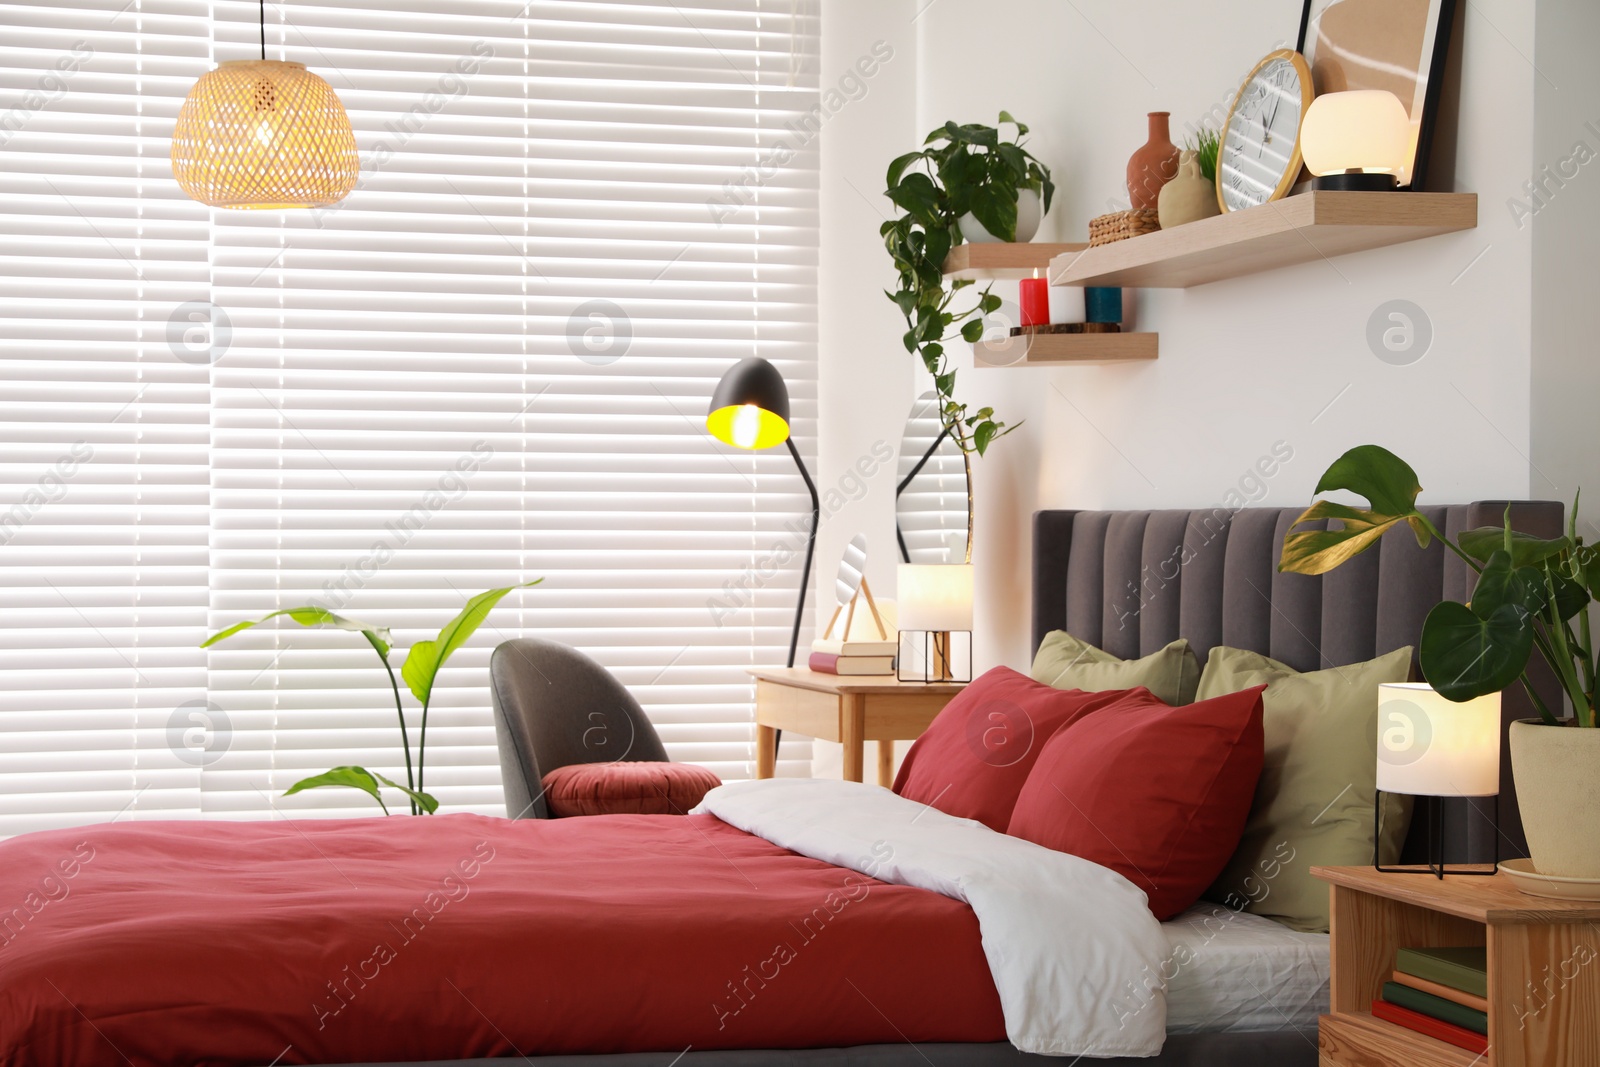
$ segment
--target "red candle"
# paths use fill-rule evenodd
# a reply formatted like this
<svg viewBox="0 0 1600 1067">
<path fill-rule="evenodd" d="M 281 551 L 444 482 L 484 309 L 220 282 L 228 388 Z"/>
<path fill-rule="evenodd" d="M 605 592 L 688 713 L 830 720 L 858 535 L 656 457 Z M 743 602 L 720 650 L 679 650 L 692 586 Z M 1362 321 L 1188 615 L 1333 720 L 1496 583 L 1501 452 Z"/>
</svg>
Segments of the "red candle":
<svg viewBox="0 0 1600 1067">
<path fill-rule="evenodd" d="M 1025 327 L 1045 325 L 1050 322 L 1048 279 L 1040 278 L 1021 279 L 1020 285 L 1021 325 Z"/>
</svg>

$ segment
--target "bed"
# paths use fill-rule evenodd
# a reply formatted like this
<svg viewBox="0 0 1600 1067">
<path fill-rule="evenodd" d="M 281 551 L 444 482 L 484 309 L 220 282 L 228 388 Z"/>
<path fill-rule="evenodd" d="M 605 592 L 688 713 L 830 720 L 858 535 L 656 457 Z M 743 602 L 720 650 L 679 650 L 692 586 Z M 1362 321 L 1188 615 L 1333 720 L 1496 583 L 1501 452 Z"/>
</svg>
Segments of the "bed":
<svg viewBox="0 0 1600 1067">
<path fill-rule="evenodd" d="M 253 823 L 142 823 L 25 835 L 0 846 L 0 1067 L 93 1064 L 485 1063 L 516 1056 L 543 1065 L 884 1064 L 974 1065 L 1071 1062 L 1017 1051 L 1082 1024 L 1104 1056 L 1126 1031 L 1131 1049 L 1155 1026 L 1160 1055 L 1098 1060 L 1183 1067 L 1316 1064 L 1315 1018 L 1327 993 L 1326 935 L 1296 934 L 1266 920 L 1203 903 L 1164 925 L 1128 906 L 1124 881 L 1095 865 L 932 812 L 907 819 L 900 798 L 866 785 L 781 780 L 726 788 L 694 816 L 509 821 L 462 814 L 429 818 Z M 1223 640 L 1307 669 L 1356 661 L 1414 641 L 1423 613 L 1443 596 L 1462 596 L 1467 578 L 1438 547 L 1422 552 L 1403 534 L 1325 579 L 1277 575 L 1272 565 L 1293 512 L 1252 508 L 1237 512 L 1041 512 L 1035 517 L 1034 638 L 1061 627 L 1126 658 L 1186 635 L 1201 654 Z M 1452 860 L 1488 858 L 1478 821 L 1456 811 L 1446 818 Z M 1502 503 L 1437 509 L 1445 530 L 1497 522 Z M 1544 535 L 1560 526 L 1559 504 L 1518 504 L 1517 524 Z M 1139 977 L 1182 945 L 1190 948 L 1161 998 Z M 1501 826 L 1519 836 L 1508 770 Z M 1083 904 L 1062 910 L 1052 891 Z M 1508 697 L 1507 719 L 1527 713 Z"/>
</svg>

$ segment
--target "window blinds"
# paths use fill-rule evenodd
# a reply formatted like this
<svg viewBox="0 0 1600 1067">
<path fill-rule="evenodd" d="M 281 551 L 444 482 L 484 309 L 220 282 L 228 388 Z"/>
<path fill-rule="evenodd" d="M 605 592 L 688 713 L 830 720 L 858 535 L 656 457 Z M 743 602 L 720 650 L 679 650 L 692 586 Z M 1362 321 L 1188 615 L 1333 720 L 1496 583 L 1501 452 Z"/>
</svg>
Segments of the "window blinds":
<svg viewBox="0 0 1600 1067">
<path fill-rule="evenodd" d="M 181 197 L 166 165 L 167 138 L 184 93 L 213 62 L 258 49 L 255 4 L 138 0 L 123 13 L 106 4 L 0 8 L 0 56 L 11 97 L 80 37 L 94 47 L 60 99 L 4 142 L 5 235 L 4 490 L 15 501 L 80 439 L 94 451 L 0 551 L 6 594 L 0 832 L 126 816 L 376 813 L 371 801 L 348 789 L 279 797 L 297 779 L 345 762 L 404 777 L 390 684 L 365 641 L 341 631 L 264 627 L 200 652 L 207 631 L 308 601 L 395 631 L 397 653 L 434 634 L 474 592 L 542 577 L 544 584 L 511 595 L 440 676 L 429 717 L 427 786 L 447 810 L 503 811 L 485 667 L 494 644 L 536 633 L 589 650 L 643 702 L 672 754 L 736 779 L 753 773 L 752 689 L 743 667 L 783 662 L 799 572 L 768 563 L 783 544 L 800 545 L 808 500 L 786 451 L 735 453 L 703 432 L 705 403 L 723 369 L 748 354 L 770 358 L 789 380 L 801 452 L 814 453 L 816 17 L 786 1 L 704 0 L 671 6 L 614 2 L 358 2 L 268 7 L 267 56 L 303 62 L 341 94 L 362 151 L 362 181 L 342 205 L 308 212 L 212 212 Z"/>
</svg>

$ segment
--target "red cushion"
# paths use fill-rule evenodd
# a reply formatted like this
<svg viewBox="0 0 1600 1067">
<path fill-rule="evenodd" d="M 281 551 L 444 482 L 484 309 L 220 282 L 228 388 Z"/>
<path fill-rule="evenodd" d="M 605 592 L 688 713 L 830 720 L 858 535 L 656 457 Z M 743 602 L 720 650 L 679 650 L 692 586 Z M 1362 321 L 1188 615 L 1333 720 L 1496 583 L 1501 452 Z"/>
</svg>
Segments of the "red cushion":
<svg viewBox="0 0 1600 1067">
<path fill-rule="evenodd" d="M 568 765 L 549 772 L 541 782 L 551 817 L 611 814 L 684 814 L 700 803 L 705 794 L 720 784 L 720 779 L 711 771 L 694 765 L 657 761 L 634 761 Z"/>
<path fill-rule="evenodd" d="M 955 816 L 977 820 L 1002 833 L 1007 829 L 1016 800 L 1047 739 L 1061 727 L 1124 696 L 1124 691 L 1093 693 L 1052 688 L 1006 667 L 996 667 L 976 679 L 946 705 L 908 752 L 893 787 L 896 793 Z"/>
<path fill-rule="evenodd" d="M 1152 913 L 1163 921 L 1188 908 L 1219 875 L 1238 845 L 1264 760 L 1262 685 L 1182 707 L 1170 707 L 1143 689 L 1128 692 L 1121 700 L 1057 732 L 1045 745 L 1018 800 L 1007 832 L 1055 850 L 1082 856 L 1122 874 L 1146 892 Z"/>
</svg>

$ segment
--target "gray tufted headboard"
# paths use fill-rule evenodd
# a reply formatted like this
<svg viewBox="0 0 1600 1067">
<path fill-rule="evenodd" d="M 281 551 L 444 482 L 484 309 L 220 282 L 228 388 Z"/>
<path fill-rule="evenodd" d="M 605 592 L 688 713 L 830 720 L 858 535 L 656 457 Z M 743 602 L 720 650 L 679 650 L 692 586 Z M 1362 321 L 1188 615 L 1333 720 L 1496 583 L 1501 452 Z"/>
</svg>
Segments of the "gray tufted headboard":
<svg viewBox="0 0 1600 1067">
<path fill-rule="evenodd" d="M 1437 543 L 1420 550 L 1408 526 L 1389 531 L 1378 547 L 1320 578 L 1276 572 L 1283 537 L 1302 509 L 1248 508 L 1145 511 L 1040 511 L 1034 516 L 1033 647 L 1051 630 L 1063 629 L 1124 659 L 1144 655 L 1185 636 L 1203 663 L 1211 648 L 1220 644 L 1252 650 L 1307 671 L 1360 662 L 1417 641 L 1424 616 L 1441 599 L 1467 600 L 1473 575 L 1464 563 Z M 1447 858 L 1453 862 L 1485 862 L 1493 857 L 1492 823 L 1472 815 L 1471 803 L 1492 811 L 1492 802 L 1449 801 L 1443 818 Z M 1447 536 L 1464 529 L 1501 524 L 1507 501 L 1422 508 Z M 1509 764 L 1509 746 L 1502 743 L 1500 855 L 1527 855 Z M 1514 526 L 1533 535 L 1553 537 L 1562 533 L 1563 509 L 1559 502 L 1533 501 L 1512 503 Z M 1536 714 L 1519 686 L 1502 698 L 1505 723 Z M 1541 662 L 1529 674 L 1549 706 L 1560 707 L 1561 690 Z M 1420 859 L 1421 833 L 1415 828 L 1407 845 L 1407 859 Z"/>
</svg>

